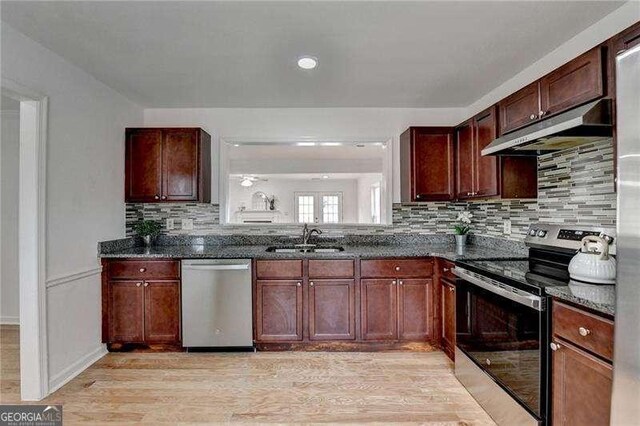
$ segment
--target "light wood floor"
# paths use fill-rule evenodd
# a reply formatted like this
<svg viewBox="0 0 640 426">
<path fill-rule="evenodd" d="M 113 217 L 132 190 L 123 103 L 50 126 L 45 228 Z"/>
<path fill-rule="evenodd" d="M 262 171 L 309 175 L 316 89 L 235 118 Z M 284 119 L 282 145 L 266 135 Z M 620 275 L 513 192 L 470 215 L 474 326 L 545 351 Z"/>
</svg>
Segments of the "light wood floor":
<svg viewBox="0 0 640 426">
<path fill-rule="evenodd" d="M 454 377 L 451 364 L 442 352 L 414 353 L 408 352 L 362 353 L 297 352 L 263 352 L 255 354 L 110 353 L 43 402 L 62 404 L 65 424 L 114 422 L 119 423 L 210 423 L 233 422 L 271 423 L 429 423 L 443 425 L 493 425 L 492 421 Z M 19 400 L 17 329 L 2 327 L 1 370 L 1 401 L 7 403 Z"/>
</svg>

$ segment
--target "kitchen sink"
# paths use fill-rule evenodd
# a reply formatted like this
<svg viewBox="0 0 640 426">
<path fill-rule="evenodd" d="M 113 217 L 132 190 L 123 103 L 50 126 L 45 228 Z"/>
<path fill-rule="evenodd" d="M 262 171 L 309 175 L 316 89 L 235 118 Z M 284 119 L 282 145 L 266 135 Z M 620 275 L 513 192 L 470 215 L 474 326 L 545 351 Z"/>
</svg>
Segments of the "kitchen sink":
<svg viewBox="0 0 640 426">
<path fill-rule="evenodd" d="M 313 247 L 309 246 L 305 247 L 295 246 L 273 246 L 267 248 L 266 252 L 283 253 L 335 253 L 344 251 L 344 247 L 336 246 L 319 246 Z"/>
</svg>

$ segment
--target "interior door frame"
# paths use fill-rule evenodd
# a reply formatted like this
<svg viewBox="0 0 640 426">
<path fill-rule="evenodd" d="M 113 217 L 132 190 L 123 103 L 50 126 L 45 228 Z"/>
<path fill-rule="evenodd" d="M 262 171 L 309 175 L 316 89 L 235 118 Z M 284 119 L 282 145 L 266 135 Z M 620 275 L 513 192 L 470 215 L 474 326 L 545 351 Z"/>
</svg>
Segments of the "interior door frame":
<svg viewBox="0 0 640 426">
<path fill-rule="evenodd" d="M 20 101 L 20 158 L 19 174 L 20 178 L 19 201 L 19 266 L 20 344 L 20 367 L 21 399 L 25 401 L 35 401 L 43 399 L 49 392 L 46 293 L 46 161 L 48 110 L 48 97 L 7 78 L 1 77 L 2 94 Z"/>
</svg>

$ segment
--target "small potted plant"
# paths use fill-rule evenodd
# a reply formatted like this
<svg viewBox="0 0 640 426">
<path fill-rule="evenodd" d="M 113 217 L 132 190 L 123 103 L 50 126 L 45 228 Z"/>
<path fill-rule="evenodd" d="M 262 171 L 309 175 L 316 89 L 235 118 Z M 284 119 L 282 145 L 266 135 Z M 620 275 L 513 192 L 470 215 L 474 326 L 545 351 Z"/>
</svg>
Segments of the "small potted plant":
<svg viewBox="0 0 640 426">
<path fill-rule="evenodd" d="M 463 246 L 467 243 L 468 234 L 471 229 L 470 225 L 471 223 L 471 218 L 474 216 L 469 212 L 466 211 L 458 213 L 457 218 L 457 222 L 454 226 L 454 232 L 456 240 L 456 244 L 459 246 Z"/>
<path fill-rule="evenodd" d="M 159 234 L 162 227 L 160 223 L 152 220 L 143 220 L 138 222 L 133 226 L 133 230 L 142 238 L 146 246 L 150 246 L 153 238 Z"/>
</svg>

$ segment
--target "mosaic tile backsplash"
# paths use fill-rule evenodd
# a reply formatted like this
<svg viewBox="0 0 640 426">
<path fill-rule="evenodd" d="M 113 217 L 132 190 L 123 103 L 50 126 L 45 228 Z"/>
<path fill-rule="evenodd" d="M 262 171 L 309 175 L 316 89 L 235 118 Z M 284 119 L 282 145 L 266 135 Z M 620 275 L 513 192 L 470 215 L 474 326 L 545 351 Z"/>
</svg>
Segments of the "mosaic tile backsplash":
<svg viewBox="0 0 640 426">
<path fill-rule="evenodd" d="M 458 212 L 469 209 L 473 215 L 472 233 L 522 241 L 529 225 L 537 222 L 615 226 L 616 216 L 616 195 L 614 189 L 613 147 L 610 139 L 538 157 L 538 200 L 484 200 L 468 202 L 437 202 L 414 204 L 393 204 L 393 226 L 357 226 L 324 228 L 325 235 L 364 234 L 450 234 Z M 166 218 L 174 218 L 177 229 L 164 232 L 175 235 L 193 234 L 198 235 L 214 234 L 289 235 L 296 236 L 300 234 L 300 225 L 256 226 L 219 225 L 219 206 L 215 204 L 183 203 L 171 204 L 145 204 L 131 203 L 126 205 L 126 235 L 132 235 L 131 226 L 140 219 L 158 220 L 164 223 Z M 192 231 L 181 230 L 182 217 L 192 219 L 195 227 Z M 506 219 L 511 219 L 511 235 L 504 235 L 503 224 Z"/>
</svg>

